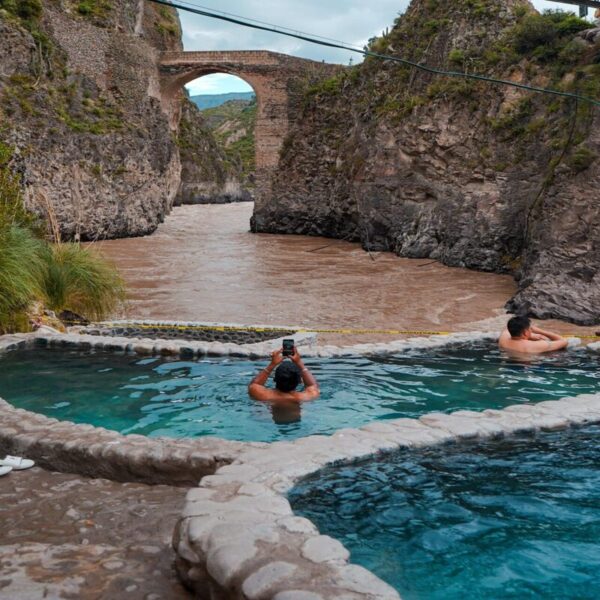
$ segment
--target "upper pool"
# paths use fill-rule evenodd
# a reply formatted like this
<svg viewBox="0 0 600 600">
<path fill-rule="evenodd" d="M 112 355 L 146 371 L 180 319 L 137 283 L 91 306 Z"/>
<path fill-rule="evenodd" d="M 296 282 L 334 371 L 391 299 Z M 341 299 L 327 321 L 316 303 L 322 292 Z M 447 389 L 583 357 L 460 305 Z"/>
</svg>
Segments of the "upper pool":
<svg viewBox="0 0 600 600">
<path fill-rule="evenodd" d="M 0 396 L 19 407 L 60 419 L 106 427 L 120 432 L 173 437 L 213 435 L 236 440 L 270 441 L 295 438 L 317 433 L 328 434 L 343 427 L 358 427 L 372 420 L 419 416 L 427 412 L 493 408 L 598 391 L 600 373 L 595 355 L 582 351 L 569 351 L 537 359 L 529 363 L 516 362 L 502 356 L 492 344 L 481 343 L 408 352 L 379 358 L 356 357 L 306 360 L 320 383 L 322 394 L 320 399 L 297 408 L 274 407 L 249 400 L 246 389 L 249 380 L 266 362 L 229 358 L 211 358 L 192 360 L 152 358 L 65 349 L 19 350 L 0 356 Z"/>
<path fill-rule="evenodd" d="M 382 458 L 340 468 L 328 468 L 301 482 L 289 495 L 295 512 L 313 520 L 323 533 L 336 537 L 351 551 L 351 561 L 365 566 L 397 589 L 404 600 L 452 600 L 475 599 L 498 600 L 549 599 L 573 600 L 600 599 L 600 426 L 596 426 L 520 440 L 513 439 L 470 446 L 462 445 L 419 451 L 400 451 Z"/>
</svg>

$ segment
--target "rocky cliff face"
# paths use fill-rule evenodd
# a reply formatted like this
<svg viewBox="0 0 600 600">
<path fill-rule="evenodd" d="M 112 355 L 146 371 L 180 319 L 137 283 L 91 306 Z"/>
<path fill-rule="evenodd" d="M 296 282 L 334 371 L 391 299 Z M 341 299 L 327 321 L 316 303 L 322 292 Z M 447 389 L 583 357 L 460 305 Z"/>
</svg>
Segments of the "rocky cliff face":
<svg viewBox="0 0 600 600">
<path fill-rule="evenodd" d="M 175 10 L 137 0 L 112 1 L 36 0 L 0 1 L 0 138 L 16 149 L 16 167 L 21 172 L 29 206 L 57 223 L 63 236 L 70 238 L 93 239 L 145 234 L 153 230 L 169 210 L 179 186 L 180 172 L 179 152 L 166 115 L 161 110 L 157 61 L 159 50 L 180 50 L 180 28 Z"/>
<path fill-rule="evenodd" d="M 314 234 L 361 241 L 366 248 L 392 251 L 407 257 L 432 257 L 449 265 L 514 274 L 521 288 L 509 307 L 543 317 L 557 317 L 584 324 L 600 322 L 600 237 L 599 220 L 600 152 L 599 109 L 570 99 L 521 91 L 514 88 L 457 78 L 437 77 L 393 62 L 368 59 L 362 64 L 307 90 L 303 112 L 284 144 L 279 172 L 274 179 L 272 196 L 256 204 L 253 226 L 258 231 Z M 372 41 L 371 50 L 446 69 L 482 73 L 513 81 L 600 97 L 600 47 L 593 36 L 577 37 L 577 32 L 585 26 L 578 19 L 557 15 L 542 17 L 522 0 L 458 0 L 454 2 L 415 0 L 389 33 Z"/>
</svg>

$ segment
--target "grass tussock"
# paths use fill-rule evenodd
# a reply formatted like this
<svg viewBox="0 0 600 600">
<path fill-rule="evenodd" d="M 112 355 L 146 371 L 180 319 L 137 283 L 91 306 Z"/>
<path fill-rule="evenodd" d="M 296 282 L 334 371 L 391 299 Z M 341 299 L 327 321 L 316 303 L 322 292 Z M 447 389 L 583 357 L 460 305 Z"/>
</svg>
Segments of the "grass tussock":
<svg viewBox="0 0 600 600">
<path fill-rule="evenodd" d="M 26 311 L 30 304 L 42 296 L 42 280 L 45 270 L 45 266 L 42 256 L 43 242 L 35 237 L 29 230 L 21 227 L 13 226 L 0 229 L 0 332 L 13 330 L 16 326 L 19 315 Z"/>
<path fill-rule="evenodd" d="M 91 248 L 85 248 L 79 244 L 67 243 L 60 243 L 49 245 L 44 253 L 46 267 L 43 282 L 43 291 L 48 307 L 56 312 L 68 310 L 91 319 L 103 319 L 117 309 L 125 297 L 124 284 L 115 267 Z"/>
<path fill-rule="evenodd" d="M 124 283 L 115 267 L 91 248 L 73 243 L 51 243 L 45 238 L 43 223 L 24 206 L 19 181 L 10 168 L 12 154 L 8 147 L 0 143 L 0 334 L 10 332 L 27 330 L 29 325 L 28 311 L 34 303 L 40 303 L 56 312 L 69 310 L 89 319 L 101 319 L 115 311 L 125 297 Z"/>
</svg>

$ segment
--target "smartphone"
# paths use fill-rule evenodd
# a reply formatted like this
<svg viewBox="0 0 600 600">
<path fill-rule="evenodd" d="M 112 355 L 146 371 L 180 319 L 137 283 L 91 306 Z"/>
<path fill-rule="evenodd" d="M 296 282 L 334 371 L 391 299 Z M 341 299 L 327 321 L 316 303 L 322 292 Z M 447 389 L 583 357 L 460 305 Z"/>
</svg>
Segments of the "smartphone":
<svg viewBox="0 0 600 600">
<path fill-rule="evenodd" d="M 294 340 L 292 339 L 285 339 L 283 340 L 282 349 L 282 354 L 284 357 L 288 357 L 293 355 L 294 353 Z"/>
</svg>

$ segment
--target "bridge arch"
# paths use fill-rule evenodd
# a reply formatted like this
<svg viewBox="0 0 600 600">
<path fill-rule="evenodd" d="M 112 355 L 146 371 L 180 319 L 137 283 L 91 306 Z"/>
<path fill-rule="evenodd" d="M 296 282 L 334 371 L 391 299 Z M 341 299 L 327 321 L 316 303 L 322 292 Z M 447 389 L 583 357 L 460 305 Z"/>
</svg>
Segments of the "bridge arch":
<svg viewBox="0 0 600 600">
<path fill-rule="evenodd" d="M 294 95 L 299 86 L 293 86 L 293 80 L 300 78 L 306 81 L 340 68 L 335 66 L 268 51 L 186 51 L 162 53 L 160 62 L 162 102 L 167 113 L 173 116 L 172 126 L 176 128 L 179 116 L 177 108 L 183 86 L 193 80 L 208 74 L 224 73 L 236 76 L 247 82 L 255 90 L 257 101 L 257 113 L 254 136 L 255 140 L 256 190 L 257 202 L 263 201 L 269 196 L 271 175 L 277 169 L 281 145 L 295 116 Z"/>
</svg>

